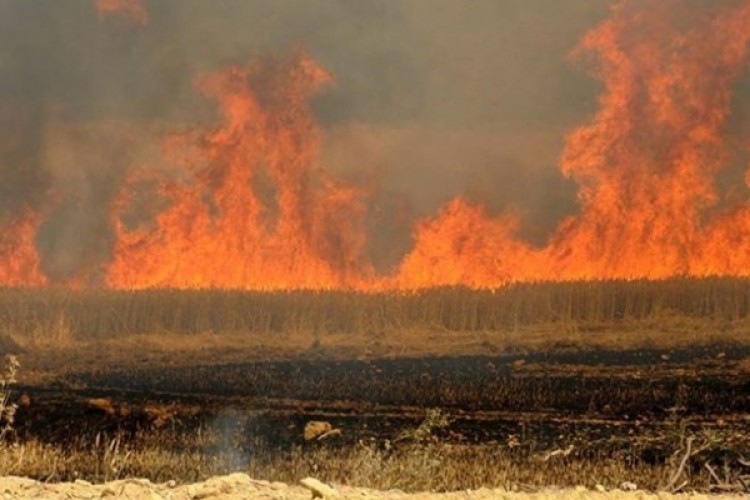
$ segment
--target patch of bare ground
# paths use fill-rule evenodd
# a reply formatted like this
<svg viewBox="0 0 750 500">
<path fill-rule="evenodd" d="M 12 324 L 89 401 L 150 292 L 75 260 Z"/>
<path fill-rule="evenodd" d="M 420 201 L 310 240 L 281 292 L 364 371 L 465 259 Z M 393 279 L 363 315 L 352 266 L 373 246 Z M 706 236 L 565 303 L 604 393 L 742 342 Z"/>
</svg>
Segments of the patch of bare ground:
<svg viewBox="0 0 750 500">
<path fill-rule="evenodd" d="M 535 499 L 584 499 L 589 498 L 624 499 L 653 499 L 688 498 L 695 500 L 706 499 L 718 500 L 734 497 L 727 495 L 706 495 L 700 494 L 678 495 L 640 491 L 626 491 L 579 488 L 569 489 L 543 489 L 531 492 L 519 492 L 485 488 L 446 493 L 422 492 L 408 494 L 400 490 L 381 491 L 342 485 L 325 485 L 327 489 L 308 488 L 304 486 L 253 479 L 241 472 L 228 475 L 213 477 L 203 482 L 181 485 L 172 482 L 154 483 L 145 479 L 125 479 L 99 484 L 92 484 L 83 480 L 52 484 L 14 476 L 0 478 L 0 492 L 6 498 L 29 499 L 45 498 L 54 499 L 87 498 L 122 498 L 187 500 L 202 499 L 275 499 L 300 500 L 313 498 L 402 499 L 506 499 L 510 500 Z"/>
</svg>

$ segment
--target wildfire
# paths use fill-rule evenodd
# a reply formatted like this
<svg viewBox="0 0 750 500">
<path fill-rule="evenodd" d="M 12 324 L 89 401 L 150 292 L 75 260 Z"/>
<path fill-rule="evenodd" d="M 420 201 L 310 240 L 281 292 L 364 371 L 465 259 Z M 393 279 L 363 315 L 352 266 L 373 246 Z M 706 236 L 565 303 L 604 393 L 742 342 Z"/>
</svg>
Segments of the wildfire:
<svg viewBox="0 0 750 500">
<path fill-rule="evenodd" d="M 41 219 L 38 213 L 29 209 L 25 209 L 23 214 L 2 224 L 0 234 L 0 282 L 5 286 L 39 286 L 47 284 L 47 280 L 40 268 L 40 260 L 35 248 L 35 239 Z"/>
<path fill-rule="evenodd" d="M 750 198 L 728 201 L 717 187 L 717 176 L 736 156 L 726 130 L 732 103 L 732 86 L 745 70 L 750 32 L 750 2 L 727 2 L 718 6 L 689 6 L 685 1 L 667 0 L 649 3 L 628 0 L 615 5 L 610 18 L 584 36 L 570 57 L 584 65 L 603 86 L 596 115 L 567 136 L 559 168 L 578 184 L 579 212 L 564 219 L 543 247 L 534 246 L 518 236 L 522 221 L 512 214 L 494 215 L 458 196 L 432 217 L 419 219 L 413 229 L 413 248 L 390 275 L 377 275 L 367 254 L 368 191 L 337 179 L 320 164 L 320 134 L 310 107 L 311 97 L 334 78 L 302 52 L 285 59 L 269 58 L 199 77 L 195 82 L 199 91 L 219 105 L 220 121 L 171 136 L 163 143 L 168 168 L 134 167 L 112 203 L 113 248 L 103 281 L 112 288 L 209 287 L 251 289 L 348 288 L 362 290 L 407 289 L 445 285 L 496 287 L 514 281 L 626 278 L 662 278 L 670 276 L 750 275 Z M 6 285 L 42 285 L 47 283 L 33 242 L 42 217 L 29 212 L 6 223 L 0 243 L 0 282 Z M 96 0 L 99 16 L 117 12 L 146 25 L 149 15 L 138 0 Z"/>
<path fill-rule="evenodd" d="M 617 8 L 612 19 L 585 36 L 574 55 L 594 58 L 594 74 L 604 82 L 605 90 L 600 99 L 601 108 L 591 124 L 574 131 L 568 138 L 562 161 L 562 171 L 576 180 L 580 186 L 581 215 L 566 222 L 555 237 L 550 253 L 565 277 L 637 277 L 660 278 L 673 275 L 748 274 L 750 261 L 729 267 L 725 258 L 737 250 L 730 244 L 709 253 L 705 247 L 713 247 L 717 229 L 722 226 L 732 233 L 725 216 L 714 213 L 719 199 L 715 186 L 715 174 L 726 165 L 728 153 L 723 129 L 730 111 L 730 86 L 746 64 L 750 19 L 750 4 L 716 13 L 705 11 L 681 12 L 679 2 L 664 2 L 645 13 L 626 3 Z M 685 21 L 691 28 L 680 30 L 675 27 Z"/>
<path fill-rule="evenodd" d="M 444 214 L 417 229 L 416 248 L 406 259 L 401 273 L 410 277 L 416 269 L 435 269 L 436 234 L 441 241 L 471 241 L 482 230 L 480 250 L 468 254 L 462 246 L 445 244 L 439 263 L 473 262 L 471 279 L 461 278 L 461 283 L 492 288 L 508 281 L 628 278 L 662 278 L 675 275 L 750 274 L 750 204 L 717 212 L 716 175 L 729 157 L 722 131 L 730 110 L 730 86 L 745 67 L 750 29 L 750 5 L 718 11 L 686 9 L 684 2 L 668 1 L 648 5 L 638 2 L 624 2 L 615 7 L 611 18 L 585 36 L 573 53 L 575 59 L 587 59 L 594 75 L 604 83 L 599 110 L 590 123 L 575 130 L 567 137 L 560 170 L 578 182 L 580 213 L 563 221 L 544 249 L 531 250 L 513 237 L 500 219 L 475 221 L 475 216 L 461 217 L 463 226 Z M 421 285 L 452 283 L 451 273 L 439 272 Z M 493 258 L 507 263 L 500 267 L 488 265 Z"/>
<path fill-rule="evenodd" d="M 217 127 L 170 138 L 168 145 L 172 156 L 183 163 L 188 180 L 159 179 L 159 193 L 169 201 L 169 207 L 157 215 L 153 224 L 130 229 L 121 220 L 128 207 L 129 185 L 124 189 L 116 205 L 114 220 L 117 235 L 113 260 L 107 273 L 107 283 L 114 288 L 138 288 L 159 286 L 273 289 L 296 288 L 328 288 L 352 286 L 364 275 L 360 252 L 364 241 L 360 226 L 363 210 L 358 189 L 338 183 L 317 164 L 319 137 L 308 103 L 310 96 L 333 78 L 308 57 L 299 54 L 290 61 L 265 60 L 244 68 L 236 67 L 198 79 L 197 85 L 204 94 L 219 101 L 223 122 Z"/>
<path fill-rule="evenodd" d="M 464 198 L 456 198 L 443 208 L 435 219 L 419 221 L 416 228 L 416 247 L 404 260 L 399 270 L 396 284 L 400 288 L 417 288 L 447 285 L 463 285 L 474 287 L 498 286 L 516 280 L 521 276 L 528 278 L 539 272 L 539 258 L 528 244 L 514 238 L 520 222 L 510 215 L 490 219 L 482 207 L 470 205 Z"/>
</svg>

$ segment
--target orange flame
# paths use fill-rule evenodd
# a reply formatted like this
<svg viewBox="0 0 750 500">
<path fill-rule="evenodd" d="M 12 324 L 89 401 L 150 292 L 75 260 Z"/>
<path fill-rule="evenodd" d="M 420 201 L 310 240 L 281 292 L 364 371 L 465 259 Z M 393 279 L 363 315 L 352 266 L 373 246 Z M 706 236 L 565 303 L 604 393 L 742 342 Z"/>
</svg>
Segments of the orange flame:
<svg viewBox="0 0 750 500">
<path fill-rule="evenodd" d="M 214 126 L 171 136 L 164 145 L 168 167 L 133 169 L 112 205 L 111 221 L 116 235 L 104 282 L 113 288 L 179 287 L 211 287 L 252 289 L 349 288 L 362 290 L 407 289 L 447 285 L 498 287 L 513 281 L 667 277 L 671 276 L 750 275 L 750 196 L 735 202 L 721 197 L 716 177 L 737 159 L 726 129 L 732 103 L 731 88 L 745 69 L 750 31 L 750 2 L 735 2 L 698 6 L 685 0 L 635 1 L 617 3 L 610 18 L 585 36 L 573 53 L 603 85 L 598 110 L 590 122 L 567 135 L 560 171 L 578 184 L 579 213 L 563 220 L 543 247 L 535 247 L 518 236 L 522 221 L 512 214 L 494 215 L 458 196 L 432 217 L 418 220 L 413 231 L 414 246 L 390 276 L 377 276 L 367 255 L 366 223 L 369 199 L 366 190 L 337 180 L 319 164 L 320 136 L 308 101 L 333 78 L 303 53 L 286 60 L 269 59 L 198 78 L 199 91 L 218 102 L 221 120 Z M 8 224 L 0 243 L 0 282 L 7 284 L 45 284 L 33 243 L 40 217 L 30 214 Z M 139 1 L 97 0 L 100 15 L 122 11 L 135 18 L 149 20 Z"/>
<path fill-rule="evenodd" d="M 118 237 L 106 282 L 112 287 L 137 288 L 158 286 L 278 289 L 283 288 L 326 288 L 352 286 L 362 273 L 360 250 L 365 242 L 359 226 L 363 211 L 359 190 L 338 183 L 317 164 L 319 139 L 308 103 L 309 97 L 321 86 L 331 81 L 331 76 L 306 56 L 300 55 L 293 62 L 263 61 L 245 68 L 235 67 L 198 79 L 199 89 L 220 102 L 223 122 L 219 127 L 173 138 L 167 145 L 176 159 L 187 159 L 188 180 L 172 180 L 160 183 L 159 190 L 171 205 L 156 217 L 155 226 L 128 229 L 122 220 L 127 199 L 127 188 L 118 202 L 114 223 Z"/>
<path fill-rule="evenodd" d="M 35 245 L 35 238 L 42 218 L 34 211 L 28 209 L 20 216 L 12 219 L 3 224 L 0 230 L 0 283 L 4 286 L 40 286 L 48 283 L 40 268 L 40 260 Z"/>
<path fill-rule="evenodd" d="M 730 83 L 739 76 L 747 57 L 747 44 L 750 37 L 750 4 L 716 13 L 685 8 L 683 3 L 674 0 L 649 4 L 649 9 L 637 8 L 638 2 L 623 2 L 613 9 L 613 17 L 584 37 L 574 56 L 593 59 L 594 75 L 604 83 L 599 110 L 592 122 L 567 136 L 561 171 L 579 183 L 580 214 L 562 221 L 547 247 L 533 251 L 515 239 L 502 220 L 478 217 L 477 209 L 462 209 L 470 215 L 457 218 L 443 214 L 416 229 L 416 248 L 406 259 L 401 274 L 407 284 L 416 270 L 438 270 L 447 261 L 470 270 L 471 277 L 459 277 L 458 281 L 475 287 L 501 286 L 506 281 L 547 279 L 663 278 L 674 275 L 750 274 L 750 204 L 715 215 L 718 198 L 713 179 L 728 157 L 722 130 L 730 111 Z M 433 277 L 419 281 L 420 287 L 456 282 L 453 272 L 430 272 Z M 471 255 L 451 241 L 476 241 L 478 230 L 483 241 Z M 507 267 L 487 265 L 494 261 L 508 262 Z M 687 24 L 689 29 L 680 31 L 678 25 Z"/>
<path fill-rule="evenodd" d="M 433 286 L 464 285 L 477 288 L 492 285 L 500 285 L 516 280 L 521 273 L 528 273 L 529 277 L 537 271 L 537 259 L 529 245 L 514 239 L 519 221 L 511 216 L 489 218 L 482 207 L 471 205 L 462 198 L 457 198 L 444 207 L 435 219 L 421 221 L 416 228 L 417 246 L 402 262 L 397 279 L 397 287 L 407 289 Z"/>
<path fill-rule="evenodd" d="M 601 108 L 590 125 L 579 128 L 569 136 L 563 156 L 562 170 L 580 183 L 579 197 L 583 213 L 563 226 L 553 242 L 552 253 L 565 277 L 637 277 L 660 278 L 673 275 L 702 275 L 716 272 L 747 273 L 749 261 L 741 268 L 716 267 L 716 258 L 701 250 L 709 236 L 711 212 L 718 200 L 713 180 L 728 158 L 722 130 L 730 111 L 730 86 L 745 64 L 750 33 L 750 4 L 709 16 L 707 11 L 681 11 L 679 1 L 660 2 L 646 13 L 626 2 L 615 9 L 613 19 L 586 35 L 575 54 L 593 56 L 596 61 L 595 74 L 603 81 L 606 90 L 600 98 Z M 688 30 L 678 30 L 681 15 L 688 18 Z M 722 253 L 734 251 L 726 245 Z"/>
<path fill-rule="evenodd" d="M 140 25 L 144 26 L 148 24 L 150 19 L 149 14 L 141 0 L 94 0 L 94 5 L 97 11 L 99 18 L 102 19 L 109 15 L 120 15 Z"/>
</svg>

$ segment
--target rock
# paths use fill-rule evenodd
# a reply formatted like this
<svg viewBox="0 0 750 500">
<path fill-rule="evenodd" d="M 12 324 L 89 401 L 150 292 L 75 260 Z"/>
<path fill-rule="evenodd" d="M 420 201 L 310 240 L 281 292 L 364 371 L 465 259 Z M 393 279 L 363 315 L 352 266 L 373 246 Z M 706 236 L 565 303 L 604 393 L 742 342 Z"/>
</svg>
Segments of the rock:
<svg viewBox="0 0 750 500">
<path fill-rule="evenodd" d="M 620 489 L 624 491 L 635 491 L 638 489 L 637 485 L 633 483 L 628 481 L 625 481 L 620 484 Z"/>
<path fill-rule="evenodd" d="M 149 491 L 139 498 L 144 498 L 147 500 L 164 500 L 165 497 L 153 490 L 147 490 Z M 137 498 L 139 497 L 134 497 Z"/>
<path fill-rule="evenodd" d="M 218 496 L 222 491 L 218 488 L 210 484 L 208 480 L 204 483 L 200 483 L 189 485 L 186 490 L 188 497 L 195 500 L 199 500 L 212 497 Z"/>
<path fill-rule="evenodd" d="M 90 398 L 87 402 L 88 406 L 92 408 L 103 412 L 108 415 L 115 415 L 115 409 L 110 399 L 104 398 Z"/>
<path fill-rule="evenodd" d="M 511 364 L 512 367 L 517 369 L 523 367 L 526 363 L 527 362 L 523 359 L 518 359 L 514 361 Z"/>
<path fill-rule="evenodd" d="M 235 472 L 224 477 L 226 481 L 235 485 L 251 485 L 253 481 L 247 473 Z"/>
<path fill-rule="evenodd" d="M 300 484 L 311 491 L 314 498 L 329 498 L 338 496 L 338 492 L 334 489 L 316 479 L 311 477 L 308 477 L 301 480 Z"/>
<path fill-rule="evenodd" d="M 18 402 L 18 406 L 26 408 L 31 406 L 32 402 L 31 396 L 27 393 L 23 393 L 20 397 Z"/>
<path fill-rule="evenodd" d="M 596 484 L 595 486 L 595 490 L 599 492 L 606 492 L 606 488 L 602 485 L 600 484 Z"/>
<path fill-rule="evenodd" d="M 330 431 L 333 427 L 329 422 L 323 421 L 311 421 L 307 422 L 304 428 L 303 434 L 305 441 L 309 441 L 315 439 L 319 436 L 324 434 Z"/>
<path fill-rule="evenodd" d="M 197 491 L 193 494 L 193 498 L 199 499 L 231 493 L 235 490 L 234 486 L 236 483 L 233 478 L 226 476 L 218 476 L 209 479 L 202 483 L 203 489 Z"/>
<path fill-rule="evenodd" d="M 146 500 L 163 500 L 164 497 L 152 489 L 142 485 L 134 483 L 130 484 L 125 484 L 121 490 L 117 492 L 116 498 L 136 498 Z"/>
<path fill-rule="evenodd" d="M 317 437 L 317 440 L 320 441 L 334 437 L 337 437 L 342 435 L 342 430 L 338 428 L 334 428 L 329 431 L 324 433 Z"/>
<path fill-rule="evenodd" d="M 117 490 L 114 488 L 110 486 L 106 486 L 101 490 L 100 494 L 100 498 L 102 498 L 112 496 L 117 496 L 118 494 Z"/>
<path fill-rule="evenodd" d="M 341 434 L 341 429 L 334 429 L 330 423 L 326 421 L 310 421 L 305 425 L 303 435 L 305 441 L 310 441 L 314 439 L 318 439 L 320 440 L 339 435 Z"/>
</svg>

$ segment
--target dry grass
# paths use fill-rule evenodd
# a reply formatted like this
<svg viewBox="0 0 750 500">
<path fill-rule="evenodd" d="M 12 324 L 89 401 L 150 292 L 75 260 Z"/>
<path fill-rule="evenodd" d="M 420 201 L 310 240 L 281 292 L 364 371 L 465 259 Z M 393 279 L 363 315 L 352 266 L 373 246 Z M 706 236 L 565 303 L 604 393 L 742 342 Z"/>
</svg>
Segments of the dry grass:
<svg viewBox="0 0 750 500">
<path fill-rule="evenodd" d="M 311 453 L 298 449 L 293 451 L 288 466 L 250 464 L 257 476 L 270 475 L 278 480 L 292 482 L 305 475 L 314 475 L 326 481 L 340 484 L 359 485 L 381 490 L 396 489 L 407 491 L 452 491 L 481 488 L 530 489 L 553 486 L 568 486 L 585 485 L 592 488 L 598 483 L 610 488 L 616 488 L 625 481 L 634 481 L 646 488 L 658 485 L 667 472 L 666 467 L 633 462 L 625 456 L 614 458 L 610 455 L 581 458 L 576 457 L 544 462 L 497 446 L 475 446 L 435 444 L 409 446 L 390 453 L 366 446 L 343 450 L 321 449 Z"/>
<path fill-rule="evenodd" d="M 0 291 L 0 332 L 34 343 L 65 343 L 67 339 L 86 340 L 110 339 L 130 334 L 177 334 L 249 332 L 281 336 L 299 334 L 359 334 L 376 335 L 389 332 L 424 331 L 481 332 L 509 331 L 531 325 L 554 324 L 573 330 L 582 322 L 590 325 L 652 321 L 662 323 L 665 318 L 678 318 L 686 322 L 707 318 L 717 322 L 744 322 L 750 315 L 750 279 L 738 278 L 676 279 L 661 281 L 619 281 L 517 284 L 497 290 L 474 291 L 463 288 L 439 288 L 410 293 L 369 294 L 341 291 L 248 292 L 207 290 L 198 291 L 156 290 L 131 292 L 121 291 L 49 289 L 31 290 L 7 289 Z"/>
<path fill-rule="evenodd" d="M 353 346 L 361 347 L 356 354 L 391 355 L 399 353 L 430 354 L 441 349 L 474 344 L 473 351 L 581 347 L 630 348 L 636 346 L 666 346 L 720 341 L 746 343 L 750 332 L 750 278 L 719 278 L 695 280 L 627 281 L 519 284 L 494 291 L 474 291 L 462 288 L 442 288 L 409 293 L 368 294 L 339 291 L 258 292 L 153 290 L 140 292 L 52 289 L 32 290 L 0 289 L 0 339 L 9 339 L 25 349 L 76 349 L 83 343 L 129 342 L 147 350 L 184 349 L 228 350 L 255 346 L 270 349 L 323 349 L 345 351 Z"/>
<path fill-rule="evenodd" d="M 71 447 L 63 448 L 55 445 L 32 440 L 0 447 L 0 475 L 13 475 L 32 478 L 45 481 L 67 481 L 79 479 L 101 482 L 128 477 L 146 477 L 161 481 L 178 478 L 183 482 L 199 479 L 203 479 L 228 470 L 227 464 L 222 463 L 221 459 L 195 451 L 183 450 L 171 450 L 155 443 L 145 448 L 135 450 L 129 445 L 120 442 L 118 437 L 92 445 L 82 442 Z"/>
<path fill-rule="evenodd" d="M 577 450 L 569 454 L 537 449 L 532 442 L 495 443 L 482 445 L 462 445 L 432 440 L 398 443 L 369 441 L 347 446 L 299 445 L 287 450 L 270 449 L 257 442 L 240 443 L 215 430 L 206 430 L 202 433 L 186 435 L 166 430 L 158 433 L 143 433 L 127 443 L 118 436 L 98 435 L 92 439 L 81 438 L 63 448 L 33 440 L 18 444 L 0 446 L 0 474 L 24 476 L 45 481 L 85 479 L 96 483 L 127 477 L 147 478 L 155 482 L 174 480 L 183 483 L 204 480 L 214 475 L 242 471 L 257 479 L 295 483 L 309 474 L 327 482 L 385 490 L 396 489 L 407 491 L 452 491 L 485 487 L 532 490 L 543 487 L 584 485 L 590 487 L 600 484 L 610 489 L 630 480 L 642 488 L 656 490 L 664 488 L 675 474 L 681 453 L 662 463 L 649 463 L 638 456 L 639 439 L 635 437 L 630 448 Z M 696 455 L 689 466 L 680 472 L 679 478 L 687 489 L 711 489 L 711 476 L 701 465 L 708 460 Z M 673 441 L 669 435 L 658 436 L 664 446 L 675 446 L 675 452 L 679 452 L 680 441 Z"/>
</svg>

